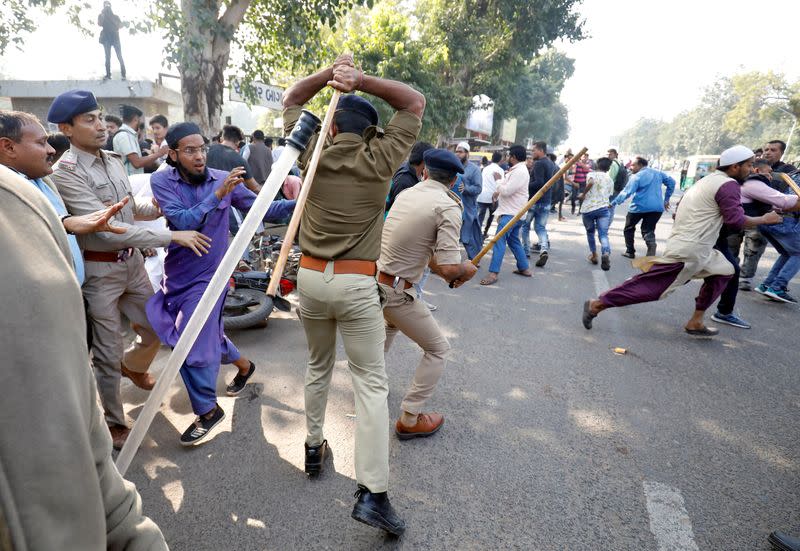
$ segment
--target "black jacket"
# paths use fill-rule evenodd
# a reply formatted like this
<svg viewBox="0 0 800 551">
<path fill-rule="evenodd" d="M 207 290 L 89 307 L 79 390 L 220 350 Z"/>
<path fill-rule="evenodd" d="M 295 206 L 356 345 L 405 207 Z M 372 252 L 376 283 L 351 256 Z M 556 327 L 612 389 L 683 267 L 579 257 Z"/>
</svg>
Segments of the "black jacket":
<svg viewBox="0 0 800 551">
<path fill-rule="evenodd" d="M 405 161 L 398 169 L 392 178 L 392 182 L 387 200 L 386 209 L 387 213 L 390 210 L 399 193 L 415 185 L 420 181 L 416 173 L 416 169 L 410 165 L 409 161 Z"/>
</svg>

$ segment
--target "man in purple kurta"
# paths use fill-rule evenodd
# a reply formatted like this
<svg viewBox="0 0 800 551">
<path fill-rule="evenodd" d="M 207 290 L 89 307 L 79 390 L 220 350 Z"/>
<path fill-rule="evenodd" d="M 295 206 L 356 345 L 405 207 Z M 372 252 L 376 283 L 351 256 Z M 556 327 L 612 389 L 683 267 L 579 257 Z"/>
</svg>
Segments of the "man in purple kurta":
<svg viewBox="0 0 800 551">
<path fill-rule="evenodd" d="M 206 167 L 206 147 L 199 128 L 194 123 L 182 123 L 171 126 L 165 138 L 170 149 L 167 161 L 171 168 L 158 171 L 151 176 L 152 191 L 171 229 L 191 229 L 202 232 L 211 239 L 209 250 L 194 250 L 179 246 L 169 246 L 161 289 L 147 302 L 147 318 L 163 342 L 174 347 L 227 250 L 230 206 L 247 211 L 252 205 L 257 195 L 242 186 L 244 170 L 238 167 L 229 173 Z M 223 291 L 180 370 L 197 420 L 181 436 L 181 444 L 189 446 L 202 442 L 225 415 L 216 398 L 216 382 L 221 363 L 233 363 L 240 370 L 227 388 L 228 396 L 240 393 L 255 370 L 255 365 L 241 354 L 224 333 L 222 313 L 226 291 Z M 296 201 L 274 201 L 264 220 L 283 219 L 292 212 Z"/>
<path fill-rule="evenodd" d="M 703 321 L 705 310 L 715 302 L 734 273 L 734 266 L 714 247 L 723 224 L 732 229 L 761 224 L 773 224 L 781 219 L 774 211 L 759 217 L 746 217 L 740 202 L 740 186 L 751 172 L 754 153 L 740 144 L 721 153 L 718 169 L 699 181 L 684 194 L 677 212 L 672 232 L 662 257 L 644 257 L 633 264 L 644 271 L 602 294 L 598 298 L 584 302 L 582 321 L 586 329 L 592 329 L 592 320 L 605 309 L 659 300 L 692 279 L 704 279 L 703 284 L 695 301 L 695 311 L 685 326 L 685 331 L 694 336 L 711 337 L 717 334 L 718 330 L 706 327 Z"/>
</svg>

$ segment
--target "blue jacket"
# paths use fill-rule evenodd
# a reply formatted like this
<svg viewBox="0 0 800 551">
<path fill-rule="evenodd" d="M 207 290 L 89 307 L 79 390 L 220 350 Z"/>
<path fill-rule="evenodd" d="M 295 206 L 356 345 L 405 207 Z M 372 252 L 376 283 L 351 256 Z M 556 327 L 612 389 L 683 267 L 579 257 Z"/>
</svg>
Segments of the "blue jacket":
<svg viewBox="0 0 800 551">
<path fill-rule="evenodd" d="M 633 199 L 629 211 L 635 213 L 664 212 L 664 206 L 670 199 L 675 187 L 675 180 L 665 173 L 646 166 L 637 173 L 632 175 L 625 187 L 611 203 L 614 206 L 620 205 L 633 195 Z M 666 193 L 662 196 L 661 185 L 666 186 Z"/>
</svg>

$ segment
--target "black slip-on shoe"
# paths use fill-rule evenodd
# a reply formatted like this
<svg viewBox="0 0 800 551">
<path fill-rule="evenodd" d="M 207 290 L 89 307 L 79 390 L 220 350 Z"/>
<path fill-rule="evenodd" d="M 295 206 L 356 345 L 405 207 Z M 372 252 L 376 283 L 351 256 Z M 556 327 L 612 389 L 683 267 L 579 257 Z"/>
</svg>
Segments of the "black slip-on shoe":
<svg viewBox="0 0 800 551">
<path fill-rule="evenodd" d="M 400 536 L 404 533 L 406 526 L 404 521 L 400 518 L 392 507 L 386 492 L 378 493 L 371 493 L 369 489 L 362 485 L 358 485 L 358 488 L 354 495 L 357 499 L 352 512 L 351 517 L 356 520 L 373 527 L 381 529 L 396 536 Z"/>
<path fill-rule="evenodd" d="M 225 414 L 221 407 L 217 405 L 212 416 L 208 419 L 201 415 L 192 423 L 180 437 L 180 443 L 184 446 L 191 446 L 196 445 L 204 441 L 216 426 L 225 418 Z"/>
<path fill-rule="evenodd" d="M 232 381 L 226 388 L 226 394 L 229 396 L 236 396 L 242 392 L 250 378 L 254 373 L 256 365 L 251 361 L 249 370 L 246 375 L 242 375 L 237 372 L 237 373 Z"/>
<path fill-rule="evenodd" d="M 329 452 L 327 440 L 323 440 L 322 444 L 312 447 L 305 443 L 305 471 L 308 476 L 313 477 L 318 476 L 322 471 L 324 467 L 324 464 Z"/>
<path fill-rule="evenodd" d="M 588 330 L 592 329 L 592 321 L 597 315 L 591 313 L 591 300 L 587 300 L 584 304 L 582 316 L 582 322 L 584 327 Z"/>
<path fill-rule="evenodd" d="M 773 531 L 768 538 L 769 543 L 776 549 L 780 551 L 800 551 L 800 538 L 793 537 L 781 531 Z"/>
<path fill-rule="evenodd" d="M 542 253 L 541 251 L 539 258 L 535 264 L 535 266 L 541 268 L 545 266 L 549 258 L 549 254 L 547 251 L 543 251 Z"/>
<path fill-rule="evenodd" d="M 629 252 L 625 251 L 627 252 L 622 253 L 622 256 L 627 258 L 634 259 L 635 257 L 635 253 Z"/>
<path fill-rule="evenodd" d="M 609 255 L 605 254 L 607 255 L 602 255 L 601 260 L 601 269 L 604 271 L 608 271 L 610 268 L 610 259 Z"/>
</svg>

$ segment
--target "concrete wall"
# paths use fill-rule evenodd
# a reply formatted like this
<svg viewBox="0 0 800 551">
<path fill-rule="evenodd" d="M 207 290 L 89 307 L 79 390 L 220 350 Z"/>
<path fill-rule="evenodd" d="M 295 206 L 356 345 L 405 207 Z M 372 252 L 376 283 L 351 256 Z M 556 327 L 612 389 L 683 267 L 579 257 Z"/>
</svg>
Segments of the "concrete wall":
<svg viewBox="0 0 800 551">
<path fill-rule="evenodd" d="M 164 102 L 146 98 L 98 98 L 98 102 L 105 113 L 119 116 L 119 107 L 122 103 L 134 106 L 142 110 L 147 118 L 158 113 L 168 115 L 169 111 L 169 104 Z M 47 113 L 52 102 L 52 98 L 11 98 L 12 109 L 31 113 L 37 116 L 44 125 L 47 126 Z"/>
</svg>

